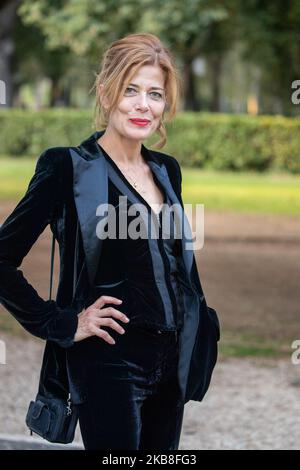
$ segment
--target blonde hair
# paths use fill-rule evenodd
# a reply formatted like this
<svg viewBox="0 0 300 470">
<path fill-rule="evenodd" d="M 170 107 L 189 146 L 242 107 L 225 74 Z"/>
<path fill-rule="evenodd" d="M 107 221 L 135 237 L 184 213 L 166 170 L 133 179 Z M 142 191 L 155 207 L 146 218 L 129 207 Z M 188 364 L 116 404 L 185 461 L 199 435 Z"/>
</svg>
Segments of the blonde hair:
<svg viewBox="0 0 300 470">
<path fill-rule="evenodd" d="M 176 115 L 180 90 L 182 85 L 179 73 L 175 66 L 175 62 L 170 52 L 155 35 L 148 33 L 133 33 L 113 42 L 103 54 L 100 66 L 100 72 L 96 74 L 96 78 L 92 90 L 95 88 L 96 92 L 95 115 L 95 126 L 97 130 L 108 125 L 109 117 L 112 111 L 117 105 L 131 79 L 140 67 L 144 65 L 159 65 L 165 74 L 166 100 L 166 104 L 165 111 L 168 111 L 168 121 L 173 119 Z M 160 148 L 164 146 L 167 140 L 166 130 L 162 119 L 156 131 L 160 134 L 161 139 L 152 146 L 156 148 Z M 103 84 L 103 94 L 107 97 L 110 104 L 107 109 L 101 106 L 100 93 L 100 84 Z"/>
</svg>

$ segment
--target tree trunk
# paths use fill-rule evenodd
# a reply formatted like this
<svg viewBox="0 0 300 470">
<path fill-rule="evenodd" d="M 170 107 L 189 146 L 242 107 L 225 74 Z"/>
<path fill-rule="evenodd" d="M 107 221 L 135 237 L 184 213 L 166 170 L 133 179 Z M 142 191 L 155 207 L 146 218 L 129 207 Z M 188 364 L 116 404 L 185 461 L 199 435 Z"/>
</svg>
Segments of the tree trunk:
<svg viewBox="0 0 300 470">
<path fill-rule="evenodd" d="M 184 64 L 183 76 L 184 78 L 184 110 L 199 111 L 200 109 L 200 103 L 197 97 L 196 92 L 195 76 L 192 67 L 192 62 L 189 61 Z"/>
<path fill-rule="evenodd" d="M 211 76 L 210 80 L 211 84 L 211 99 L 210 110 L 213 112 L 220 112 L 221 108 L 221 102 L 220 104 L 221 96 L 221 84 L 222 62 L 222 56 L 218 54 L 214 54 L 208 58 L 208 61 L 210 69 Z"/>
<path fill-rule="evenodd" d="M 5 0 L 0 2 L 0 80 L 4 81 L 5 87 L 4 106 L 11 107 L 13 100 L 13 84 L 11 68 L 11 58 L 14 51 L 14 45 L 12 37 L 13 29 L 15 23 L 17 7 L 19 6 L 20 0 Z"/>
<path fill-rule="evenodd" d="M 51 82 L 50 101 L 49 106 L 52 107 L 54 107 L 60 104 L 60 102 L 63 91 L 60 85 L 60 81 L 58 77 L 51 77 Z"/>
</svg>

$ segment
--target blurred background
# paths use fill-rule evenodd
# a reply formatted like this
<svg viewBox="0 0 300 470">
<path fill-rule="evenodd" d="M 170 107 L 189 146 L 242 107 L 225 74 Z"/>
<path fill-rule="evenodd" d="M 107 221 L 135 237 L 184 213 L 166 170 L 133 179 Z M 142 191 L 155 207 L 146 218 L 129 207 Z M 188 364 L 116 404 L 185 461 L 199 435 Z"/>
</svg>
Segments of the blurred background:
<svg viewBox="0 0 300 470">
<path fill-rule="evenodd" d="M 172 51 L 182 78 L 182 88 L 177 117 L 167 125 L 168 143 L 160 150 L 176 157 L 182 167 L 184 203 L 204 204 L 205 220 L 204 248 L 195 252 L 199 272 L 208 303 L 218 311 L 222 330 L 219 359 L 209 392 L 202 403 L 192 402 L 187 403 L 181 443 L 181 449 L 225 449 L 299 448 L 300 430 L 299 422 L 300 366 L 292 361 L 293 342 L 299 339 L 300 221 L 300 2 L 296 0 L 185 0 L 109 0 L 96 2 L 80 0 L 1 0 L 0 6 L 0 224 L 8 216 L 26 190 L 38 157 L 45 148 L 53 146 L 77 145 L 93 132 L 94 94 L 91 90 L 102 54 L 112 41 L 132 32 L 149 32 L 157 35 Z M 6 364 L 0 364 L 0 447 L 10 446 L 9 436 L 19 435 L 19 448 L 31 448 L 32 442 L 21 440 L 29 434 L 24 423 L 28 403 L 35 395 L 44 342 L 26 334 L 5 309 L 0 306 L 0 340 L 5 341 L 7 352 Z M 48 299 L 51 234 L 48 226 L 20 267 L 41 296 Z M 55 280 L 57 286 L 59 273 L 56 259 Z M 145 146 L 158 140 L 155 135 Z"/>
</svg>

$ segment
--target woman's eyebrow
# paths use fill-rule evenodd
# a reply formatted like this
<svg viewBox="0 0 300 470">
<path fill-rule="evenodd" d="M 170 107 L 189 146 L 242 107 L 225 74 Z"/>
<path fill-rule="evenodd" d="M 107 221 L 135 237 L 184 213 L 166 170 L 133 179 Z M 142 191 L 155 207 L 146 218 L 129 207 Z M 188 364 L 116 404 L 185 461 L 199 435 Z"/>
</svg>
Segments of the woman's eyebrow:
<svg viewBox="0 0 300 470">
<path fill-rule="evenodd" d="M 129 83 L 128 87 L 129 86 L 134 86 L 138 88 L 139 88 L 139 85 L 133 83 Z M 150 87 L 150 89 L 159 89 L 164 91 L 164 88 L 158 87 Z"/>
</svg>

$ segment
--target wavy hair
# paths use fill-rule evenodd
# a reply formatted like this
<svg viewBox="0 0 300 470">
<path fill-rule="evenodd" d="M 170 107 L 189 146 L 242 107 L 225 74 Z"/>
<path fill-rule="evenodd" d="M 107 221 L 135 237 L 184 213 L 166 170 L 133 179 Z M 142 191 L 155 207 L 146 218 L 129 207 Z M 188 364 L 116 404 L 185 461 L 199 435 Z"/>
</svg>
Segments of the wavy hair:
<svg viewBox="0 0 300 470">
<path fill-rule="evenodd" d="M 165 78 L 166 98 L 166 104 L 162 119 L 156 131 L 160 136 L 160 140 L 153 144 L 153 148 L 160 148 L 164 146 L 167 140 L 166 130 L 164 124 L 164 114 L 167 109 L 168 116 L 165 120 L 169 121 L 175 117 L 177 111 L 179 95 L 182 85 L 180 76 L 173 57 L 169 50 L 165 47 L 159 38 L 152 34 L 148 33 L 133 33 L 111 43 L 107 50 L 103 53 L 99 71 L 96 75 L 95 81 L 91 90 L 95 89 L 96 94 L 95 113 L 94 120 L 96 129 L 107 127 L 110 114 L 122 98 L 124 92 L 131 79 L 142 65 L 158 65 L 163 70 Z M 100 94 L 100 84 L 103 84 L 103 93 L 107 98 L 110 106 L 106 109 L 101 105 Z"/>
</svg>

